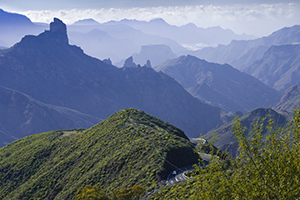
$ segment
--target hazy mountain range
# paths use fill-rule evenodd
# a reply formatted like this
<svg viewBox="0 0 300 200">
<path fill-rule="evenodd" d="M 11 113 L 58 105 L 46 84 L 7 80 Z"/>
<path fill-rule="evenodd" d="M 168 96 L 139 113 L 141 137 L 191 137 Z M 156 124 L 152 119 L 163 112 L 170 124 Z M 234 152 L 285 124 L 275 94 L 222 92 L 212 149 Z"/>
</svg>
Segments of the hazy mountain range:
<svg viewBox="0 0 300 200">
<path fill-rule="evenodd" d="M 26 36 L 18 43 L 11 48 L 0 51 L 0 85 L 19 91 L 37 100 L 48 104 L 70 108 L 89 115 L 99 118 L 105 118 L 117 111 L 125 108 L 132 107 L 139 109 L 158 117 L 175 125 L 184 130 L 188 136 L 197 137 L 200 132 L 206 132 L 218 124 L 222 124 L 221 115 L 224 111 L 219 108 L 205 104 L 193 97 L 178 83 L 173 79 L 161 72 L 157 73 L 151 68 L 147 67 L 125 68 L 121 69 L 84 54 L 82 50 L 78 47 L 69 45 L 66 31 L 66 27 L 59 19 L 55 19 L 50 25 L 50 30 L 44 32 L 37 36 Z"/>
<path fill-rule="evenodd" d="M 227 64 L 210 63 L 193 56 L 187 55 L 189 56 L 183 56 L 166 62 L 156 68 L 157 71 L 161 71 L 172 77 L 177 81 L 188 91 L 194 96 L 206 102 L 223 108 L 227 110 L 247 112 L 258 107 L 266 107 L 273 105 L 279 101 L 280 97 L 279 93 L 273 89 L 265 85 L 255 78 L 247 74 L 243 73 Z"/>
<path fill-rule="evenodd" d="M 248 60 L 239 68 L 248 72 L 270 86 L 265 85 L 256 79 L 229 66 L 205 61 L 192 56 L 182 56 L 176 59 L 176 53 L 187 52 L 179 43 L 187 42 L 178 34 L 189 30 L 197 35 L 201 32 L 212 35 L 212 31 L 217 30 L 219 35 L 232 35 L 224 38 L 236 37 L 227 29 L 224 33 L 219 27 L 208 29 L 198 28 L 191 24 L 181 27 L 171 26 L 160 19 L 144 22 L 133 20 L 112 21 L 107 23 L 101 24 L 91 19 L 79 21 L 67 27 L 73 37 L 69 38 L 67 34 L 67 28 L 60 20 L 56 19 L 50 26 L 50 30 L 44 32 L 37 36 L 28 35 L 19 42 L 10 48 L 0 50 L 0 84 L 2 88 L 3 99 L 18 108 L 20 117 L 14 124 L 15 130 L 11 131 L 2 124 L 2 134 L 12 134 L 12 138 L 17 138 L 23 132 L 16 129 L 31 120 L 25 114 L 32 103 L 40 110 L 48 109 L 47 113 L 40 117 L 40 112 L 30 115 L 42 119 L 46 116 L 53 119 L 55 115 L 68 118 L 76 128 L 82 124 L 83 127 L 105 118 L 117 111 L 129 107 L 140 109 L 169 122 L 183 129 L 189 137 L 198 137 L 200 132 L 205 133 L 216 126 L 231 119 L 233 114 L 237 111 L 247 112 L 258 107 L 274 105 L 279 102 L 280 96 L 271 86 L 283 93 L 285 89 L 297 83 L 299 75 L 299 59 L 298 55 L 299 45 L 293 43 L 299 42 L 299 26 L 290 27 L 279 30 L 269 36 L 253 40 L 232 41 L 230 44 L 193 52 L 196 54 L 204 52 L 212 58 L 217 57 L 221 63 L 226 59 L 233 63 L 238 60 Z M 13 31 L 24 34 L 28 30 L 42 30 L 49 26 L 44 24 L 34 24 L 25 16 L 9 13 L 1 10 L 1 15 L 16 22 L 10 25 L 2 19 L 0 29 Z M 109 46 L 117 47 L 113 53 L 123 60 L 127 59 L 133 67 L 127 66 L 120 69 L 112 65 L 111 59 L 102 61 L 85 54 L 81 48 L 73 45 L 68 45 L 78 39 L 84 45 L 91 44 L 96 53 L 104 57 L 111 57 Z M 21 102 L 7 101 L 13 93 L 23 97 Z M 156 69 L 164 72 L 156 72 L 149 66 L 155 66 L 166 59 L 170 59 Z M 9 32 L 2 32 L 0 39 L 6 43 L 11 40 L 5 39 Z M 45 130 L 32 128 L 27 134 L 34 134 Z M 174 33 L 171 39 L 163 37 L 170 31 Z M 53 124 L 46 129 L 64 128 Z M 3 106 L 3 113 L 8 111 L 7 106 Z M 208 40 L 207 44 L 211 45 L 213 40 Z M 285 98 L 279 104 L 285 104 Z M 296 100 L 290 105 L 296 105 Z M 234 111 L 230 113 L 223 109 Z M 24 32 L 20 31 L 23 26 Z M 124 55 L 119 54 L 120 50 Z"/>
<path fill-rule="evenodd" d="M 190 52 L 190 54 L 206 60 L 212 62 L 216 62 L 221 64 L 226 63 L 231 64 L 234 68 L 240 69 L 243 65 L 250 64 L 255 61 L 262 58 L 265 52 L 273 45 L 283 45 L 287 44 L 300 43 L 300 25 L 296 25 L 292 27 L 287 27 L 274 32 L 271 35 L 264 37 L 252 40 L 233 40 L 230 44 L 226 45 L 220 45 L 217 47 L 210 47 L 204 48 L 198 51 Z"/>
<path fill-rule="evenodd" d="M 226 150 L 234 157 L 238 155 L 238 142 L 233 136 L 233 117 L 239 114 L 241 123 L 250 131 L 254 122 L 268 115 L 274 121 L 275 126 L 284 127 L 291 116 L 293 108 L 300 105 L 300 25 L 281 29 L 266 37 L 255 39 L 251 36 L 235 34 L 231 31 L 216 27 L 204 29 L 191 24 L 178 27 L 169 25 L 163 19 L 157 19 L 146 22 L 134 20 L 111 21 L 101 24 L 91 19 L 81 20 L 67 27 L 60 19 L 54 18 L 50 26 L 40 23 L 33 23 L 26 17 L 18 14 L 8 13 L 0 9 L 0 72 L 0 199 L 72 199 L 78 189 L 87 185 L 100 186 L 102 191 L 110 194 L 116 189 L 123 189 L 136 185 L 144 186 L 148 192 L 156 188 L 159 181 L 167 179 L 175 171 L 186 171 L 188 167 L 199 162 L 200 157 L 189 138 L 197 138 L 202 134 L 209 141 L 214 133 L 220 138 L 214 145 L 222 150 Z M 187 50 L 211 46 L 220 45 L 195 51 Z M 220 152 L 220 159 L 231 159 Z M 117 66 L 112 65 L 112 61 L 119 61 Z M 224 167 L 231 162 L 226 160 Z M 269 132 L 264 130 L 263 137 Z"/>
<path fill-rule="evenodd" d="M 30 19 L 23 15 L 15 13 L 10 13 L 0 9 L 0 46 L 7 47 L 9 47 L 21 40 L 22 37 L 29 34 L 37 34 L 43 31 L 44 27 L 35 24 L 30 21 Z"/>
<path fill-rule="evenodd" d="M 287 45 L 271 46 L 264 54 L 262 58 L 256 61 L 251 64 L 245 65 L 241 68 L 241 71 L 248 73 L 260 80 L 268 86 L 273 88 L 282 93 L 288 88 L 300 81 L 300 44 L 289 44 Z"/>
<path fill-rule="evenodd" d="M 198 49 L 206 46 L 210 46 L 220 44 L 227 44 L 234 39 L 253 39 L 253 36 L 235 34 L 230 30 L 225 30 L 219 27 L 206 28 L 206 29 L 197 27 L 193 24 L 188 24 L 180 27 L 171 25 L 167 23 L 162 19 L 157 19 L 147 22 L 143 21 L 131 20 L 112 21 L 105 23 L 99 23 L 92 19 L 83 19 L 68 26 L 68 30 L 70 43 L 81 47 L 87 54 L 101 59 L 110 58 L 114 64 L 139 52 L 142 46 L 148 45 L 168 45 L 175 54 L 180 54 L 188 50 L 186 48 Z M 10 13 L 1 10 L 0 15 L 2 20 L 0 28 L 0 46 L 9 47 L 20 41 L 23 36 L 28 35 L 35 35 L 48 28 L 48 24 L 38 23 L 33 23 L 26 17 L 20 14 Z M 15 23 L 8 23 L 12 21 Z"/>
<path fill-rule="evenodd" d="M 217 27 L 203 28 L 197 27 L 195 24 L 191 23 L 181 26 L 177 26 L 171 25 L 167 23 L 161 18 L 157 18 L 149 21 L 149 22 L 144 21 L 132 20 L 125 19 L 120 21 L 111 21 L 104 24 L 124 24 L 132 27 L 145 33 L 153 35 L 157 35 L 165 38 L 169 38 L 177 42 L 185 47 L 190 48 L 195 50 L 207 46 L 211 46 L 219 44 L 223 44 L 225 45 L 230 43 L 233 39 L 238 40 L 245 40 L 254 39 L 254 36 L 250 36 L 245 34 L 239 35 L 228 29 L 225 30 L 218 26 Z"/>
</svg>

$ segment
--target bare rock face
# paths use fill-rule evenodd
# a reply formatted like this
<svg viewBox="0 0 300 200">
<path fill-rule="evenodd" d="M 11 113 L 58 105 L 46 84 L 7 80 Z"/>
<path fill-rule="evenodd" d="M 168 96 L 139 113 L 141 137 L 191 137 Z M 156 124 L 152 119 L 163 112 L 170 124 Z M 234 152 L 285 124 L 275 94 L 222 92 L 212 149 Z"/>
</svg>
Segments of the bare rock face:
<svg viewBox="0 0 300 200">
<path fill-rule="evenodd" d="M 54 18 L 54 21 L 50 23 L 50 32 L 58 32 L 64 34 L 68 33 L 67 32 L 66 26 L 60 19 L 56 18 Z"/>
<path fill-rule="evenodd" d="M 50 23 L 50 31 L 46 31 L 45 34 L 53 40 L 59 43 L 61 43 L 68 44 L 67 29 L 66 25 L 59 19 L 58 18 L 54 18 L 54 21 Z"/>
<path fill-rule="evenodd" d="M 122 67 L 129 67 L 136 68 L 137 66 L 133 61 L 133 57 L 132 56 L 128 58 L 127 58 L 124 63 L 124 66 Z"/>
</svg>

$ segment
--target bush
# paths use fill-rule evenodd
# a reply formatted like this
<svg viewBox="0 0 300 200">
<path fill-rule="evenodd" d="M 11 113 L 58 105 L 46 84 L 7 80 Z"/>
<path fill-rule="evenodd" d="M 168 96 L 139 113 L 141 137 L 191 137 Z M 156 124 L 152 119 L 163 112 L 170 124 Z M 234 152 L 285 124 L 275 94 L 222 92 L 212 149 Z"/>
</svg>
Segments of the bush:
<svg viewBox="0 0 300 200">
<path fill-rule="evenodd" d="M 199 167 L 194 171 L 190 180 L 180 186 L 166 187 L 151 198 L 156 199 L 249 199 L 299 199 L 300 195 L 300 109 L 294 111 L 292 119 L 286 127 L 275 127 L 274 123 L 269 116 L 257 120 L 252 131 L 246 136 L 246 127 L 242 127 L 241 123 L 236 117 L 235 121 L 234 134 L 239 142 L 239 157 L 231 160 L 229 166 L 224 168 L 224 162 L 228 162 L 228 160 L 223 160 L 217 155 L 212 156 L 209 166 L 203 167 Z M 267 136 L 263 136 L 264 131 L 268 131 Z M 265 127 L 264 122 L 268 122 Z"/>
</svg>

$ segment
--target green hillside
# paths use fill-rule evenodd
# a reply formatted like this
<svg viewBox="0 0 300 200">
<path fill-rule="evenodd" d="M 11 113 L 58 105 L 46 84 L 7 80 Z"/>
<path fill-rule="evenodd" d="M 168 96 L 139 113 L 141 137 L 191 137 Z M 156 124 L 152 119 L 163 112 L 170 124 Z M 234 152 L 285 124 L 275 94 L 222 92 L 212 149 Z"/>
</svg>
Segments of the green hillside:
<svg viewBox="0 0 300 200">
<path fill-rule="evenodd" d="M 130 187 L 134 185 L 140 185 L 148 188 L 155 185 L 158 179 L 165 177 L 177 167 L 184 167 L 198 162 L 198 156 L 194 153 L 192 145 L 181 130 L 156 118 L 135 109 L 127 109 L 118 112 L 88 130 L 73 130 L 65 131 L 61 130 L 32 135 L 16 141 L 0 149 L 0 199 L 71 199 L 75 194 L 78 188 L 89 184 L 98 186 L 106 192 Z"/>
</svg>

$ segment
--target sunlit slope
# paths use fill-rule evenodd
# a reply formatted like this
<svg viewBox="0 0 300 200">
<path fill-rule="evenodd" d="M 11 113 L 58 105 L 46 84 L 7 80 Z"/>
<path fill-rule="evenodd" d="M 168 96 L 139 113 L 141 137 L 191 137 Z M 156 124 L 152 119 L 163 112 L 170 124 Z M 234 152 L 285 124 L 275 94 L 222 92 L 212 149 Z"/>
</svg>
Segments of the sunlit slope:
<svg viewBox="0 0 300 200">
<path fill-rule="evenodd" d="M 82 132 L 74 130 L 72 131 L 53 131 L 30 136 L 16 141 L 7 146 L 0 149 L 0 199 L 29 199 L 33 198 L 50 199 L 69 199 L 73 197 L 79 187 L 89 184 L 94 185 L 98 185 L 102 188 L 108 191 L 129 187 L 136 184 L 147 187 L 156 182 L 157 178 L 165 177 L 177 167 L 184 167 L 198 162 L 198 156 L 193 152 L 193 147 L 183 132 L 179 129 L 169 124 L 142 112 L 134 109 L 126 109 L 112 115 L 112 116 L 91 128 Z"/>
</svg>

